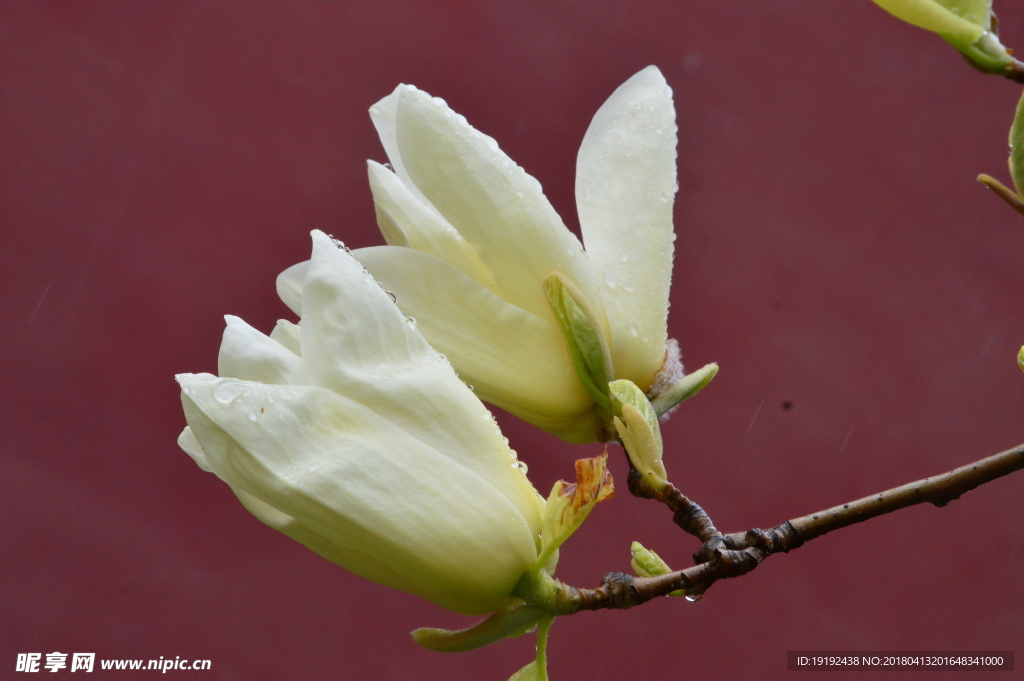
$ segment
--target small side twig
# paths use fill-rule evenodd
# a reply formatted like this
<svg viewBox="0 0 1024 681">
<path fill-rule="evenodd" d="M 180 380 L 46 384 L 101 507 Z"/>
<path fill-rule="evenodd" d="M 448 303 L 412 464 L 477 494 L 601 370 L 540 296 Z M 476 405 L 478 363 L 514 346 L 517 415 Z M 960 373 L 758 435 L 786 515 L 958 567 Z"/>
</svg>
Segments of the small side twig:
<svg viewBox="0 0 1024 681">
<path fill-rule="evenodd" d="M 675 521 L 687 532 L 702 539 L 704 546 L 695 556 L 696 565 L 687 569 L 654 577 L 641 578 L 619 573 L 608 573 L 597 589 L 581 589 L 560 583 L 556 607 L 559 614 L 572 614 L 582 610 L 611 609 L 626 609 L 683 588 L 692 594 L 701 594 L 717 581 L 741 576 L 750 572 L 771 554 L 793 550 L 813 539 L 838 529 L 917 504 L 928 503 L 941 507 L 982 485 L 1024 468 L 1024 444 L 939 475 L 926 478 L 828 509 L 787 521 L 768 530 L 755 529 L 724 535 L 716 530 L 710 519 L 700 506 L 688 499 L 672 486 L 658 493 L 645 485 L 640 475 L 630 475 L 629 488 L 635 495 L 658 500 L 673 510 Z"/>
</svg>

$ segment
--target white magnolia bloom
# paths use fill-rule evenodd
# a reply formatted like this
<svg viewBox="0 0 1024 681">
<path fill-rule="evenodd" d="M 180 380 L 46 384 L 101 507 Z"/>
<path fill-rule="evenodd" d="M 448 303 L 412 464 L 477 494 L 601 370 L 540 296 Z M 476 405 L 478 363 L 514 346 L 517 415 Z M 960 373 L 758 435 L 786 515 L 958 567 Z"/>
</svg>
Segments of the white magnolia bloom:
<svg viewBox="0 0 1024 681">
<path fill-rule="evenodd" d="M 537 559 L 544 506 L 487 410 L 361 265 L 321 232 L 313 232 L 313 255 L 304 279 L 302 329 L 283 321 L 269 338 L 235 317 L 228 317 L 219 359 L 220 376 L 183 374 L 178 377 L 188 425 L 178 441 L 199 465 L 224 480 L 253 515 L 341 566 L 378 583 L 415 593 L 455 612 L 480 614 L 501 609 L 519 579 Z"/>
<path fill-rule="evenodd" d="M 567 229 L 542 192 L 540 184 L 504 154 L 493 139 L 475 130 L 443 102 L 405 84 L 369 109 L 393 169 L 369 161 L 369 174 L 380 227 L 388 246 L 362 249 L 353 253 L 386 288 L 396 293 L 401 310 L 417 319 L 425 338 L 446 356 L 482 398 L 572 442 L 593 441 L 600 427 L 594 401 L 579 380 L 564 338 L 545 296 L 543 281 L 555 271 L 570 280 L 584 296 L 610 348 L 615 378 L 629 380 L 648 392 L 666 357 L 668 299 L 673 255 L 672 207 L 676 186 L 676 128 L 672 92 L 658 69 L 651 65 L 618 88 L 596 114 L 584 138 L 577 160 L 576 195 L 584 245 Z M 303 279 L 307 265 L 302 263 L 282 273 L 277 285 L 282 300 L 305 318 Z"/>
</svg>

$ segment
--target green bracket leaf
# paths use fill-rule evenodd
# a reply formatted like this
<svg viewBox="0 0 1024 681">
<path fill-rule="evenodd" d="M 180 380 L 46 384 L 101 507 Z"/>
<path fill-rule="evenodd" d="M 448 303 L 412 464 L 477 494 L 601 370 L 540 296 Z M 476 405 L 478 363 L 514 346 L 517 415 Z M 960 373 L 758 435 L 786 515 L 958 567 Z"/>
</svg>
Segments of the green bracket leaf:
<svg viewBox="0 0 1024 681">
<path fill-rule="evenodd" d="M 554 271 L 544 281 L 545 294 L 566 340 L 578 375 L 584 387 L 598 405 L 607 410 L 611 410 L 611 400 L 607 390 L 608 382 L 615 378 L 609 346 L 593 311 L 582 292 L 566 276 Z"/>
<path fill-rule="evenodd" d="M 684 376 L 666 390 L 654 397 L 651 401 L 652 406 L 659 417 L 663 416 L 684 401 L 692 397 L 702 390 L 717 374 L 719 370 L 717 363 L 710 363 L 698 370 Z"/>
</svg>

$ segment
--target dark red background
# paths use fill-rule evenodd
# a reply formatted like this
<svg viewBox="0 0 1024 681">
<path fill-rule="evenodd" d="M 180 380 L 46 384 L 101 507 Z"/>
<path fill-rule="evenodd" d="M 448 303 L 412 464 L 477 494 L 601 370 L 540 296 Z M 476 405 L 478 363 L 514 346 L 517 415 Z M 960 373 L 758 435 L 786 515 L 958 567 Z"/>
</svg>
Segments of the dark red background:
<svg viewBox="0 0 1024 681">
<path fill-rule="evenodd" d="M 99 658 L 207 657 L 213 671 L 169 674 L 215 679 L 491 679 L 502 681 L 531 658 L 532 636 L 457 656 L 420 650 L 407 635 L 417 625 L 465 626 L 467 619 L 352 576 L 250 518 L 220 480 L 198 469 L 174 442 L 184 423 L 173 373 L 214 371 L 223 313 L 237 314 L 266 331 L 287 312 L 274 293 L 274 276 L 309 253 L 309 229 L 322 228 L 355 247 L 380 244 L 365 175 L 365 159 L 385 160 L 365 110 L 403 81 L 444 98 L 537 178 L 572 228 L 575 152 L 594 111 L 621 81 L 648 64 L 658 64 L 675 91 L 681 133 L 671 329 L 691 367 L 718 360 L 720 376 L 663 428 L 671 477 L 728 531 L 766 526 L 966 463 L 1024 441 L 1024 378 L 1013 359 L 1024 338 L 1024 222 L 973 180 L 978 171 L 1005 177 L 1006 136 L 1019 86 L 974 72 L 937 37 L 900 23 L 869 2 L 707 0 L 586 2 L 9 3 L 0 4 L 0 314 L 0 676 L 12 675 L 16 652 L 96 652 Z M 645 678 L 786 679 L 786 650 L 1017 650 L 1024 626 L 1024 476 L 994 482 L 943 510 L 920 506 L 822 538 L 740 580 L 716 585 L 699 604 L 668 598 L 629 612 L 587 613 L 557 621 L 552 633 L 549 664 L 554 681 Z M 696 547 L 660 508 L 623 491 L 596 511 L 564 548 L 559 577 L 593 587 L 607 570 L 628 570 L 630 541 L 640 540 L 680 567 Z M 502 415 L 500 421 L 543 492 L 599 446 L 573 448 Z M 1024 10 L 1003 2 L 1005 42 L 1024 48 Z M 622 481 L 624 464 L 616 451 L 612 471 Z"/>
</svg>

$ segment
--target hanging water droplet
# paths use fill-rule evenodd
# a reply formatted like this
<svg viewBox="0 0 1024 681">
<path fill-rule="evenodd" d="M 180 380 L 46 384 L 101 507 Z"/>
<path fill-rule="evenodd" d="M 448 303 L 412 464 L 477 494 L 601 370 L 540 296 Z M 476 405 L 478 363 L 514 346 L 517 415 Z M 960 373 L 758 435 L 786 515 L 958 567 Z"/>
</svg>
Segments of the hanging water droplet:
<svg viewBox="0 0 1024 681">
<path fill-rule="evenodd" d="M 690 594 L 688 593 L 684 598 L 688 601 L 693 602 L 699 601 L 703 597 L 703 593 L 694 593 Z"/>
<path fill-rule="evenodd" d="M 249 420 L 253 422 L 257 421 L 257 413 L 253 410 L 249 410 L 248 414 L 247 415 Z"/>
<path fill-rule="evenodd" d="M 635 291 L 635 285 L 631 283 L 624 283 L 623 285 L 623 289 L 627 292 L 631 293 Z"/>
<path fill-rule="evenodd" d="M 409 327 L 414 329 L 417 328 L 417 322 L 415 318 L 413 317 L 407 317 L 406 322 Z"/>
<path fill-rule="evenodd" d="M 226 404 L 231 402 L 246 391 L 247 387 L 244 384 L 232 382 L 223 382 L 218 384 L 214 391 L 214 396 L 217 401 Z"/>
<path fill-rule="evenodd" d="M 515 461 L 512 465 L 517 468 L 521 470 L 524 474 L 528 473 L 528 465 L 521 461 Z"/>
<path fill-rule="evenodd" d="M 608 287 L 614 289 L 617 284 L 617 280 L 614 274 L 610 271 L 605 273 L 605 280 Z"/>
<path fill-rule="evenodd" d="M 380 363 L 376 368 L 375 372 L 378 377 L 384 379 L 388 379 L 393 377 L 394 373 L 392 368 L 389 364 L 385 363 Z"/>
</svg>

